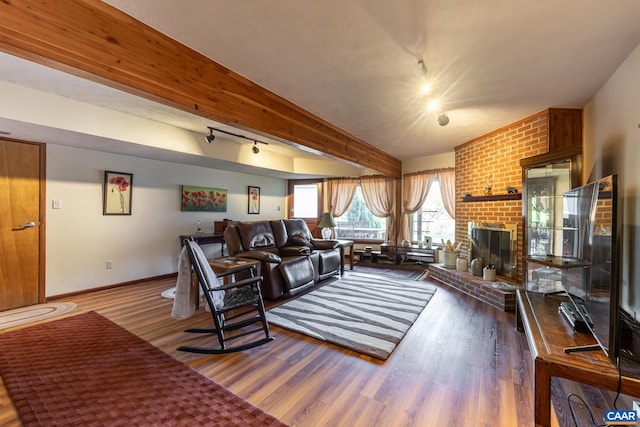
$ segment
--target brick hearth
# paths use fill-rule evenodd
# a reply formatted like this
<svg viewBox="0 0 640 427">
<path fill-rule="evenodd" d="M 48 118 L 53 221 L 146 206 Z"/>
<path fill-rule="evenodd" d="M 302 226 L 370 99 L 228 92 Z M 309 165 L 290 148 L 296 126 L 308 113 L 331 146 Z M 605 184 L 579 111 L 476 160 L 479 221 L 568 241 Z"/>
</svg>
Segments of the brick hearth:
<svg viewBox="0 0 640 427">
<path fill-rule="evenodd" d="M 469 272 L 462 272 L 455 269 L 446 268 L 441 264 L 429 264 L 429 278 L 437 280 L 445 284 L 503 311 L 510 312 L 515 311 L 516 298 L 515 291 L 506 291 L 493 288 L 492 283 L 485 281 L 480 277 L 474 276 Z"/>
</svg>

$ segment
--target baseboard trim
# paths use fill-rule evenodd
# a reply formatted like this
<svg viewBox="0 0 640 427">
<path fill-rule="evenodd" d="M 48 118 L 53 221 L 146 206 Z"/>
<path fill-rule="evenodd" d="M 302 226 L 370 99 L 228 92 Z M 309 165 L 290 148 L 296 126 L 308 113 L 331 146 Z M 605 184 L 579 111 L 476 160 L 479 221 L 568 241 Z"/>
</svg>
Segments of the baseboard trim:
<svg viewBox="0 0 640 427">
<path fill-rule="evenodd" d="M 73 292 L 61 294 L 56 295 L 47 297 L 46 300 L 48 302 L 55 300 L 67 298 L 91 293 L 106 290 L 137 284 L 152 281 L 168 279 L 173 278 L 177 278 L 177 272 L 168 274 L 156 276 L 130 281 L 94 288 Z"/>
</svg>

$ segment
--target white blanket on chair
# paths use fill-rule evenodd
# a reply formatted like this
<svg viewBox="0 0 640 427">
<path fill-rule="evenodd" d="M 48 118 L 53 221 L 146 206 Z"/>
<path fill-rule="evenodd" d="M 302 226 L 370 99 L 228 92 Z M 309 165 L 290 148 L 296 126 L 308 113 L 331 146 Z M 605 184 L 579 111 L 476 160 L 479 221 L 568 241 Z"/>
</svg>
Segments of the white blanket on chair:
<svg viewBox="0 0 640 427">
<path fill-rule="evenodd" d="M 173 302 L 172 315 L 173 319 L 184 319 L 192 316 L 195 311 L 195 306 L 193 284 L 190 260 L 188 255 L 186 246 L 183 246 L 179 258 L 175 297 Z"/>
</svg>

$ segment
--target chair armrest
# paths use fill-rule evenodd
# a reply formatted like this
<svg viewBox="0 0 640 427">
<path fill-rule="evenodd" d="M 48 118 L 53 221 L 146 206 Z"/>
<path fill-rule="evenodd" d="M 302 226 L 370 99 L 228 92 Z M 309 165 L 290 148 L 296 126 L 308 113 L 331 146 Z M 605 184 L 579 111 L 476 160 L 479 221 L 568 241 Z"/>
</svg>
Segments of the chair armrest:
<svg viewBox="0 0 640 427">
<path fill-rule="evenodd" d="M 234 288 L 245 287 L 251 285 L 255 283 L 263 280 L 263 276 L 256 276 L 240 280 L 224 285 L 209 289 L 209 291 L 218 291 L 230 289 Z"/>
<path fill-rule="evenodd" d="M 275 263 L 279 264 L 282 260 L 280 256 L 271 252 L 263 251 L 245 251 L 239 252 L 234 254 L 234 256 L 243 258 L 247 258 L 271 263 Z"/>
<path fill-rule="evenodd" d="M 314 239 L 310 242 L 314 247 L 314 249 L 322 250 L 338 248 L 339 246 L 339 241 L 334 239 Z"/>
<path fill-rule="evenodd" d="M 310 247 L 304 246 L 286 246 L 279 248 L 280 255 L 285 256 L 293 256 L 306 255 L 310 255 L 311 251 Z"/>
</svg>

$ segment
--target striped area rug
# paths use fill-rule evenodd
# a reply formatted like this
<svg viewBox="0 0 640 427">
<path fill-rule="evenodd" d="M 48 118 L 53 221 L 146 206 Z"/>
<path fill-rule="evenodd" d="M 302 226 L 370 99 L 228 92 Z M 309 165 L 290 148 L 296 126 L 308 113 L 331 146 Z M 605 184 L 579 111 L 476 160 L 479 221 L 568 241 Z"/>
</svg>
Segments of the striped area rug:
<svg viewBox="0 0 640 427">
<path fill-rule="evenodd" d="M 435 293 L 436 288 L 423 282 L 349 272 L 345 277 L 267 311 L 268 321 L 273 324 L 383 360 L 387 359 Z"/>
</svg>

